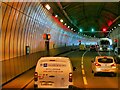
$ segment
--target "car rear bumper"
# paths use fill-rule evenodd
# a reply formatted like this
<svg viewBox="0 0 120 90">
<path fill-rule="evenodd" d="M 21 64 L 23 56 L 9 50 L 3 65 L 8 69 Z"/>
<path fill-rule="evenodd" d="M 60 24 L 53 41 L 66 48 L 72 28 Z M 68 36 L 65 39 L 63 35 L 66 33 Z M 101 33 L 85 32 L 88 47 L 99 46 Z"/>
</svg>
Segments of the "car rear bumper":
<svg viewBox="0 0 120 90">
<path fill-rule="evenodd" d="M 113 73 L 117 73 L 117 68 L 105 69 L 100 68 L 96 68 L 94 71 L 94 73 L 103 72 Z"/>
</svg>

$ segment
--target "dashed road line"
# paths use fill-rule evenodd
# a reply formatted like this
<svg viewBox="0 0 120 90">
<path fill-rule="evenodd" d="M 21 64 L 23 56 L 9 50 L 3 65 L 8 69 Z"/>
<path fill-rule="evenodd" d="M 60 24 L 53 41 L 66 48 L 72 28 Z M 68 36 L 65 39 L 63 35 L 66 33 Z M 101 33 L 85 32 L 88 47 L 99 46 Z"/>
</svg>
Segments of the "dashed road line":
<svg viewBox="0 0 120 90">
<path fill-rule="evenodd" d="M 84 85 L 88 85 L 86 77 L 83 77 Z"/>
<path fill-rule="evenodd" d="M 84 85 L 88 85 L 85 73 L 83 62 L 83 58 L 84 56 L 87 52 L 87 51 L 82 55 L 81 66 L 82 70 L 83 78 Z"/>
<path fill-rule="evenodd" d="M 81 68 L 84 69 L 84 67 L 85 66 L 81 65 Z"/>
<path fill-rule="evenodd" d="M 82 73 L 84 76 L 85 74 L 85 72 L 83 68 Z"/>
<path fill-rule="evenodd" d="M 83 62 L 81 60 L 81 65 L 83 65 Z"/>
</svg>

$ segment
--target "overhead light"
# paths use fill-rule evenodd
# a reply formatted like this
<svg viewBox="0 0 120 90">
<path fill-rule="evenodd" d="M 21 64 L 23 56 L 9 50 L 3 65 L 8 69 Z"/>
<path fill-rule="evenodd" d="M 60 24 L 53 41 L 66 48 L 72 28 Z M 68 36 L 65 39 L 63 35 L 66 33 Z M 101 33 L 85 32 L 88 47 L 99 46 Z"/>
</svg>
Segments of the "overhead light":
<svg viewBox="0 0 120 90">
<path fill-rule="evenodd" d="M 52 9 L 51 8 L 47 3 L 45 6 L 47 9 L 48 10 Z"/>
<path fill-rule="evenodd" d="M 73 30 L 73 28 L 70 29 Z"/>
<path fill-rule="evenodd" d="M 115 26 L 114 28 L 116 28 Z"/>
<path fill-rule="evenodd" d="M 66 23 L 63 25 L 68 25 Z"/>
<path fill-rule="evenodd" d="M 113 31 L 113 28 L 112 29 Z"/>
<path fill-rule="evenodd" d="M 76 31 L 75 29 L 74 31 Z"/>
<path fill-rule="evenodd" d="M 70 26 L 67 27 L 70 28 Z"/>
<path fill-rule="evenodd" d="M 55 17 L 58 17 L 58 15 L 55 15 Z"/>
<path fill-rule="evenodd" d="M 60 19 L 60 22 L 63 22 L 63 19 Z"/>
</svg>

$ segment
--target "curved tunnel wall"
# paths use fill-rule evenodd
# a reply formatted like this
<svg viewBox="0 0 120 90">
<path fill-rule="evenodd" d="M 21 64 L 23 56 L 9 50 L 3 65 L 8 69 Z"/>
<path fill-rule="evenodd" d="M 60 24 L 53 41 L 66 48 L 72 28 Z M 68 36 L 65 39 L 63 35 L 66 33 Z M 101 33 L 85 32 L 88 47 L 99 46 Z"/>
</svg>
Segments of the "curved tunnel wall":
<svg viewBox="0 0 120 90">
<path fill-rule="evenodd" d="M 33 67 L 40 56 L 39 55 L 41 54 L 37 53 L 37 57 L 31 58 L 31 56 L 26 56 L 26 50 L 25 52 L 26 46 L 30 46 L 30 54 L 33 54 L 40 51 L 45 51 L 45 42 L 42 37 L 44 33 L 48 33 L 51 34 L 50 45 L 50 49 L 52 49 L 54 44 L 54 46 L 55 48 L 64 47 L 65 45 L 70 46 L 74 44 L 74 45 L 78 45 L 79 44 L 78 40 L 82 40 L 82 43 L 84 43 L 88 41 L 91 42 L 95 42 L 95 40 L 90 38 L 83 38 L 83 37 L 69 31 L 64 30 L 56 23 L 55 22 L 50 13 L 45 9 L 43 7 L 39 2 L 23 2 L 25 3 L 19 2 L 2 2 L 2 37 L 0 37 L 0 39 L 2 42 L 2 46 L 0 60 L 2 63 L 2 83 L 4 83 L 10 80 L 21 73 L 27 70 L 31 67 Z M 22 56 L 24 57 L 19 57 Z"/>
<path fill-rule="evenodd" d="M 2 56 L 2 60 L 6 60 L 7 59 L 16 57 L 20 56 L 25 55 L 25 46 L 30 46 L 30 53 L 32 53 L 45 50 L 45 44 L 43 39 L 42 36 L 45 33 L 50 33 L 51 35 L 50 46 L 50 50 L 53 46 L 54 43 L 57 49 L 58 46 L 59 47 L 63 46 L 66 42 L 67 45 L 71 45 L 71 42 L 75 44 L 78 42 L 76 42 L 78 38 L 76 36 L 69 32 L 67 32 L 63 30 L 56 24 L 54 22 L 47 10 L 43 8 L 41 4 L 39 3 L 33 3 L 28 2 L 24 3 L 20 2 L 19 3 L 15 2 L 14 3 L 10 2 L 12 3 L 2 3 L 2 41 L 4 41 L 2 44 L 2 52 L 3 52 Z"/>
</svg>

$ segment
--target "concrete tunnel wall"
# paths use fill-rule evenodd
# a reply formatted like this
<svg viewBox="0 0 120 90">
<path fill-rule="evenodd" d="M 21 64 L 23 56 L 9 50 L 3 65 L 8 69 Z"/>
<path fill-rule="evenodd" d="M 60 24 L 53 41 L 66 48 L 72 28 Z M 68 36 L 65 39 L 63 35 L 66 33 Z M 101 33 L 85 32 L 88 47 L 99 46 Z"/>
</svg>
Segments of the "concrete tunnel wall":
<svg viewBox="0 0 120 90">
<path fill-rule="evenodd" d="M 2 84 L 6 83 L 7 82 L 15 77 L 20 74 L 24 72 L 35 65 L 37 61 L 40 57 L 45 55 L 44 50 L 45 52 L 45 40 L 43 39 L 43 35 L 44 33 L 48 33 L 51 34 L 50 45 L 50 49 L 53 56 L 54 54 L 55 56 L 56 52 L 54 53 L 51 51 L 57 51 L 57 53 L 59 53 L 63 51 L 70 49 L 70 46 L 79 44 L 78 40 L 82 40 L 82 43 L 89 42 L 95 42 L 96 39 L 92 39 L 88 37 L 89 38 L 84 38 L 75 33 L 74 33 L 69 30 L 63 30 L 54 20 L 51 15 L 40 3 L 41 2 L 7 2 L 3 2 L 1 3 L 2 7 L 2 35 L 0 36 L 0 40 L 2 44 L 0 44 L 1 46 L 0 59 L 0 63 L 2 63 L 2 73 L 0 73 L 2 77 Z M 30 46 L 30 55 L 26 55 L 26 46 Z M 65 47 L 65 43 L 66 45 L 68 47 Z M 57 48 L 54 50 L 52 49 Z"/>
</svg>

